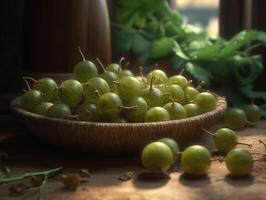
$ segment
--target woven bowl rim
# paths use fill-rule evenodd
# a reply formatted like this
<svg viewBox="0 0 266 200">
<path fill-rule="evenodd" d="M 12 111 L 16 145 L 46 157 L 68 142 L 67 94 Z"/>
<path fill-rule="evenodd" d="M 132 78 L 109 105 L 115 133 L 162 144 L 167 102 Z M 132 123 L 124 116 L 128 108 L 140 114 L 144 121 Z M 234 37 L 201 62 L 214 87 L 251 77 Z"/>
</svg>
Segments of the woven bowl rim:
<svg viewBox="0 0 266 200">
<path fill-rule="evenodd" d="M 137 127 L 135 126 L 149 127 L 153 126 L 164 125 L 181 124 L 188 121 L 196 121 L 200 118 L 206 118 L 215 114 L 215 113 L 222 112 L 227 108 L 227 103 L 224 97 L 217 96 L 217 104 L 216 108 L 212 111 L 204 113 L 200 115 L 188 118 L 176 120 L 172 120 L 160 122 L 149 122 L 127 123 L 121 123 L 99 122 L 95 122 L 79 121 L 67 119 L 63 119 L 51 118 L 37 114 L 30 112 L 25 110 L 19 106 L 19 97 L 16 98 L 11 101 L 10 106 L 11 110 L 15 113 L 17 113 L 21 115 L 25 115 L 29 117 L 37 119 L 51 121 L 49 122 L 65 123 L 69 124 L 69 123 L 77 125 L 89 125 L 101 127 L 108 127 L 112 128 L 121 127 L 128 127 L 132 126 Z"/>
</svg>

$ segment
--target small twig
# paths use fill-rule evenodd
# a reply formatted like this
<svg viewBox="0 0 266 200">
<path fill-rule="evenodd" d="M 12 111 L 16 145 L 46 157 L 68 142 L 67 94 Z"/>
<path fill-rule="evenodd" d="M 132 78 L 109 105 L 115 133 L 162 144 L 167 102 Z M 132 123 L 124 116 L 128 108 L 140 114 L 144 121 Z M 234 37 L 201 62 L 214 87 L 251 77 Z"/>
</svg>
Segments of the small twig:
<svg viewBox="0 0 266 200">
<path fill-rule="evenodd" d="M 86 59 L 82 51 L 80 46 L 79 45 L 78 50 L 81 56 L 83 61 L 86 61 Z"/>
<path fill-rule="evenodd" d="M 255 44 L 248 47 L 248 48 L 243 52 L 247 54 L 254 49 L 262 45 L 261 43 L 257 43 L 259 44 Z"/>
<path fill-rule="evenodd" d="M 204 128 L 202 128 L 200 129 L 206 133 L 211 134 L 209 135 L 215 136 L 215 134 L 211 132 Z"/>
<path fill-rule="evenodd" d="M 22 180 L 29 177 L 36 176 L 52 176 L 61 172 L 63 169 L 64 168 L 60 167 L 55 169 L 45 171 L 37 172 L 26 173 L 21 175 L 11 177 L 7 178 L 4 178 L 0 180 L 0 185 L 3 184 L 11 183 L 14 182 Z"/>
<path fill-rule="evenodd" d="M 260 139 L 259 138 L 259 142 L 264 145 L 265 150 L 266 148 L 266 143 Z"/>
<path fill-rule="evenodd" d="M 252 148 L 252 144 L 243 143 L 241 142 L 237 142 L 237 144 L 249 146 L 247 147 Z"/>
</svg>

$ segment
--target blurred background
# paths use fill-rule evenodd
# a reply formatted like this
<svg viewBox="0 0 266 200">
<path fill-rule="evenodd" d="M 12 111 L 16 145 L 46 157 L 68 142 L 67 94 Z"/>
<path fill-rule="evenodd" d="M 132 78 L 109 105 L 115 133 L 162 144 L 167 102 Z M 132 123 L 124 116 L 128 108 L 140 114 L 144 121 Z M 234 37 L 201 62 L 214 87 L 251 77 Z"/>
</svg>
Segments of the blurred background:
<svg viewBox="0 0 266 200">
<path fill-rule="evenodd" d="M 106 1 L 102 0 L 22 0 L 18 1 L 12 0 L 1 0 L 0 5 L 0 19 L 1 23 L 0 38 L 0 53 L 1 73 L 0 84 L 2 112 L 6 111 L 9 100 L 16 92 L 20 92 L 22 87 L 21 77 L 26 74 L 35 77 L 46 75 L 57 76 L 72 72 L 74 66 L 80 59 L 77 49 L 78 45 L 82 48 L 87 58 L 93 61 L 98 56 L 105 65 L 116 61 L 122 56 L 126 56 L 131 63 L 130 67 L 137 73 L 139 65 L 144 65 L 147 69 L 157 63 L 161 64 L 168 73 L 176 73 L 181 70 L 176 65 L 183 67 L 184 63 L 172 56 L 172 52 L 164 56 L 154 57 L 141 53 L 141 49 L 148 48 L 163 37 L 173 37 L 188 57 L 185 40 L 178 39 L 179 35 L 169 36 L 167 32 L 166 27 L 174 18 L 169 19 L 155 12 L 154 16 L 146 18 L 140 14 L 138 23 L 129 25 L 123 22 L 119 9 L 124 9 L 125 13 L 133 6 L 143 5 L 137 12 L 145 9 L 145 0 L 127 1 L 111 0 Z M 165 0 L 171 9 L 176 10 L 177 14 L 173 14 L 177 22 L 176 28 L 182 31 L 183 37 L 194 34 L 195 38 L 190 40 L 190 46 L 193 39 L 197 41 L 196 46 L 202 43 L 202 36 L 207 44 L 214 44 L 218 41 L 225 42 L 241 31 L 251 29 L 266 30 L 266 16 L 264 9 L 266 5 L 266 1 L 238 0 L 231 1 L 223 0 Z M 261 66 L 261 62 L 265 63 L 265 48 L 259 47 L 252 54 L 259 54 L 263 57 L 248 57 L 247 61 L 238 72 L 237 76 L 243 77 L 254 71 L 256 77 L 243 87 L 242 81 L 231 94 L 227 87 L 222 89 L 221 85 L 236 85 L 232 82 L 228 83 L 233 76 L 224 76 L 226 80 L 218 80 L 219 74 L 215 74 L 202 62 L 194 63 L 193 71 L 187 67 L 187 74 L 198 81 L 208 79 L 210 86 L 223 94 L 229 91 L 229 95 L 240 92 L 235 101 L 241 104 L 239 98 L 244 98 L 241 102 L 246 101 L 252 96 L 257 96 L 262 106 L 266 102 L 265 85 L 265 70 Z M 139 51 L 135 50 L 121 51 L 121 44 L 127 44 L 122 38 L 133 38 L 122 34 L 125 29 L 129 28 L 131 32 L 138 31 L 152 34 L 145 26 L 152 21 L 158 24 L 162 35 L 154 37 L 152 41 L 144 37 L 135 40 L 135 46 Z M 127 23 L 134 16 L 134 12 L 127 16 Z M 262 93 L 252 93 L 251 88 Z M 245 89 L 245 94 L 238 91 Z M 225 72 L 227 68 L 220 68 Z M 213 67 L 218 63 L 212 63 Z"/>
</svg>

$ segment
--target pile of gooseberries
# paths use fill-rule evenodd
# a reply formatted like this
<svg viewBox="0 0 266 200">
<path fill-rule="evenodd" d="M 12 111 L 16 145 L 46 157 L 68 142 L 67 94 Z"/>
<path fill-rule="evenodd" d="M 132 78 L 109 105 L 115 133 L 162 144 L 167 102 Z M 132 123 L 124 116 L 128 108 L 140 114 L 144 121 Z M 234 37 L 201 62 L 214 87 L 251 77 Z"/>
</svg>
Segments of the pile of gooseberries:
<svg viewBox="0 0 266 200">
<path fill-rule="evenodd" d="M 163 138 L 151 143 L 146 145 L 142 151 L 141 155 L 141 159 L 144 167 L 154 173 L 162 173 L 167 175 L 167 177 L 170 177 L 167 171 L 179 160 L 182 167 L 185 173 L 197 177 L 206 175 L 211 166 L 212 162 L 217 160 L 221 162 L 225 162 L 226 167 L 229 172 L 230 176 L 245 176 L 249 175 L 252 170 L 254 161 L 251 154 L 248 150 L 236 147 L 237 144 L 246 144 L 244 143 L 238 143 L 236 134 L 234 131 L 227 128 L 221 128 L 213 134 L 209 132 L 213 136 L 214 140 L 213 140 L 215 147 L 225 155 L 225 157 L 216 159 L 212 158 L 210 151 L 205 147 L 200 145 L 193 145 L 188 147 L 182 152 L 180 152 L 178 143 L 174 140 L 170 138 Z"/>
<path fill-rule="evenodd" d="M 255 103 L 254 105 L 254 101 L 253 99 L 251 104 L 246 106 L 244 109 L 236 108 L 229 108 L 225 113 L 224 118 L 224 122 L 227 126 L 228 127 L 232 129 L 239 129 L 243 128 L 248 125 L 250 126 L 254 126 L 260 120 L 262 115 L 261 110 Z"/>
<path fill-rule="evenodd" d="M 97 57 L 97 65 L 91 61 L 87 60 L 79 47 L 79 49 L 82 59 L 74 68 L 73 75 L 73 79 L 64 80 L 59 85 L 52 79 L 47 77 L 36 80 L 30 77 L 23 77 L 29 89 L 20 96 L 20 104 L 23 109 L 46 117 L 97 122 L 126 123 L 149 122 L 154 122 L 183 119 L 199 115 L 214 110 L 216 107 L 217 98 L 210 92 L 202 91 L 197 87 L 193 87 L 192 82 L 182 75 L 182 73 L 169 77 L 162 69 L 155 69 L 151 71 L 145 76 L 142 72 L 137 75 L 125 68 L 125 59 L 123 58 L 117 63 L 113 63 L 105 67 Z M 96 65 L 100 66 L 101 74 Z M 249 110 L 250 116 L 254 114 Z"/>
</svg>

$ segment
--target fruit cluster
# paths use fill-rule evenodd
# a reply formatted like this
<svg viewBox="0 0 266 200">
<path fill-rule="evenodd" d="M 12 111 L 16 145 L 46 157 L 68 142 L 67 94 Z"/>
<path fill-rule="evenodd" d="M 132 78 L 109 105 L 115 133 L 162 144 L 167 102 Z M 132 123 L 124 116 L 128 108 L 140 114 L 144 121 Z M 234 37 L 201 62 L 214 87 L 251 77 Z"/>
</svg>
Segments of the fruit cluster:
<svg viewBox="0 0 266 200">
<path fill-rule="evenodd" d="M 58 86 L 56 82 L 50 78 L 43 78 L 36 80 L 29 77 L 23 77 L 28 86 L 28 90 L 20 98 L 20 104 L 22 108 L 31 112 L 53 118 L 74 119 L 83 121 L 123 123 L 128 122 L 152 122 L 172 120 L 176 120 L 194 116 L 216 109 L 216 98 L 211 92 L 200 92 L 198 87 L 192 87 L 192 81 L 189 81 L 181 74 L 168 77 L 165 72 L 159 69 L 154 69 L 144 76 L 142 72 L 136 76 L 129 70 L 121 67 L 124 62 L 124 58 L 120 60 L 118 65 L 116 62 L 105 67 L 98 58 L 97 60 L 103 71 L 99 73 L 97 67 L 93 62 L 86 60 L 80 49 L 79 50 L 83 60 L 76 65 L 74 69 L 74 79 L 65 80 Z M 32 90 L 28 81 L 33 81 Z"/>
<path fill-rule="evenodd" d="M 198 145 L 193 145 L 188 147 L 182 152 L 179 151 L 179 146 L 176 141 L 170 138 L 164 138 L 157 141 L 151 143 L 145 146 L 142 152 L 141 157 L 142 162 L 145 168 L 149 169 L 153 172 L 161 172 L 167 175 L 167 170 L 177 161 L 180 154 L 180 162 L 186 173 L 196 176 L 205 175 L 209 169 L 213 160 L 214 161 L 217 159 L 212 159 L 211 154 L 208 149 L 202 146 Z M 226 128 L 222 128 L 213 133 L 212 133 L 204 129 L 203 130 L 208 133 L 212 135 L 213 139 L 213 143 L 216 149 L 221 153 L 226 155 L 224 159 L 218 158 L 219 161 L 225 161 L 226 166 L 228 170 L 232 176 L 245 176 L 249 174 L 252 170 L 254 161 L 250 152 L 244 149 L 240 148 L 236 148 L 236 145 L 239 144 L 251 146 L 251 145 L 243 143 L 239 143 L 237 138 L 237 134 L 233 130 Z"/>
<path fill-rule="evenodd" d="M 243 110 L 239 108 L 229 108 L 225 113 L 224 118 L 224 122 L 229 128 L 236 129 L 240 129 L 246 126 L 246 125 L 250 125 L 252 126 L 256 124 L 261 118 L 261 110 L 252 100 L 252 103 L 251 104 L 246 106 L 244 110 Z"/>
</svg>

